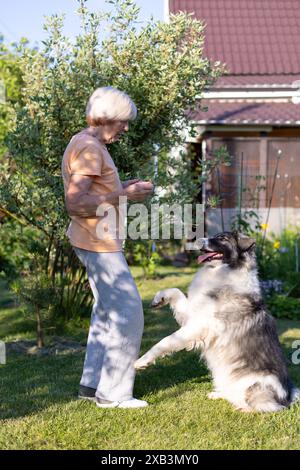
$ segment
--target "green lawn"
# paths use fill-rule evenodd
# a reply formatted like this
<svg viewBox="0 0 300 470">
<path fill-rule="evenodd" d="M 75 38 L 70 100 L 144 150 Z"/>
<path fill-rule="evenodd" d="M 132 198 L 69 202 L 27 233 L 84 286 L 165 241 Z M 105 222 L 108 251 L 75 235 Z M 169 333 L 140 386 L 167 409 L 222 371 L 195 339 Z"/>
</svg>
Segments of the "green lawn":
<svg viewBox="0 0 300 470">
<path fill-rule="evenodd" d="M 298 449 L 300 445 L 299 429 L 300 405 L 296 405 L 280 413 L 264 415 L 260 414 L 245 414 L 234 411 L 230 404 L 222 400 L 212 401 L 205 396 L 211 389 L 211 379 L 206 367 L 200 362 L 197 354 L 193 352 L 181 352 L 158 361 L 156 365 L 138 373 L 135 388 L 135 396 L 145 399 L 151 404 L 148 408 L 138 410 L 98 409 L 94 404 L 78 401 L 76 397 L 83 361 L 83 353 L 56 356 L 38 357 L 9 355 L 6 365 L 0 366 L 0 387 L 1 392 L 0 415 L 1 420 L 0 435 L 0 449 L 154 449 L 158 450 L 185 449 Z M 145 332 L 142 347 L 142 353 L 158 340 L 175 329 L 176 325 L 167 308 L 159 311 L 151 310 L 148 305 L 156 291 L 165 287 L 176 286 L 185 290 L 192 279 L 194 270 L 189 268 L 182 269 L 161 267 L 161 278 L 143 282 L 138 269 L 133 269 L 145 308 Z M 0 339 L 6 340 L 32 338 L 34 334 L 34 322 L 28 321 L 22 309 L 17 306 L 1 280 L 0 289 Z M 291 354 L 291 341 L 300 338 L 300 322 L 279 321 L 278 326 L 287 356 Z M 295 382 L 300 386 L 300 366 L 290 365 L 290 373 Z M 86 332 L 69 325 L 66 331 L 85 341 Z"/>
</svg>

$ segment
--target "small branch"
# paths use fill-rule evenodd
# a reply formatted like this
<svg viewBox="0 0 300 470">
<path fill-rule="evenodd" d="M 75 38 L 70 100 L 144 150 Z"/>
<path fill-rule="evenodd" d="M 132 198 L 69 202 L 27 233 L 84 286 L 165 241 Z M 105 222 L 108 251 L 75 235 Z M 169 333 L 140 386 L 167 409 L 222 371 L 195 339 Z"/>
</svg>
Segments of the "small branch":
<svg viewBox="0 0 300 470">
<path fill-rule="evenodd" d="M 0 206 L 0 211 L 4 213 L 6 215 L 12 218 L 22 225 L 27 226 L 27 222 L 26 224 L 23 220 L 20 219 L 12 213 L 6 209 L 4 209 L 4 208 Z"/>
</svg>

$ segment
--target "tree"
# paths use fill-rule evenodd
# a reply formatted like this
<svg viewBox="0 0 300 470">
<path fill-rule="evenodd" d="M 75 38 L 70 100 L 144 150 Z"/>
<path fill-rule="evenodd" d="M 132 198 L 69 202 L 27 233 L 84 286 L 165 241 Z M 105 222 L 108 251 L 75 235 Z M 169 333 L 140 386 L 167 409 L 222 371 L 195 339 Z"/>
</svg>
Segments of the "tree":
<svg viewBox="0 0 300 470">
<path fill-rule="evenodd" d="M 4 36 L 0 34 L 0 84 L 1 88 L 0 109 L 0 158 L 2 157 L 7 149 L 4 144 L 5 137 L 9 129 L 13 113 L 13 106 L 22 100 L 21 99 L 22 75 L 18 60 L 17 44 L 15 43 L 8 47 L 4 42 Z M 28 42 L 24 37 L 21 41 L 21 43 L 25 48 Z"/>
</svg>

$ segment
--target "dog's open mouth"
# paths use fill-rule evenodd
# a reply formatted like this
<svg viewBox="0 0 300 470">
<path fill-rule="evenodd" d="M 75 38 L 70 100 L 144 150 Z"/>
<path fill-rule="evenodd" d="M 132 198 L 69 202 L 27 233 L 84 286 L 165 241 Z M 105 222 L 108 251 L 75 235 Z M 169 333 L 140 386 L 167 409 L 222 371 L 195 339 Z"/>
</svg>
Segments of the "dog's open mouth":
<svg viewBox="0 0 300 470">
<path fill-rule="evenodd" d="M 211 251 L 206 251 L 205 249 L 205 252 L 197 258 L 197 260 L 198 264 L 211 261 L 215 259 L 222 259 L 223 257 L 224 256 L 220 253 Z M 202 251 L 204 251 L 203 249 Z"/>
</svg>

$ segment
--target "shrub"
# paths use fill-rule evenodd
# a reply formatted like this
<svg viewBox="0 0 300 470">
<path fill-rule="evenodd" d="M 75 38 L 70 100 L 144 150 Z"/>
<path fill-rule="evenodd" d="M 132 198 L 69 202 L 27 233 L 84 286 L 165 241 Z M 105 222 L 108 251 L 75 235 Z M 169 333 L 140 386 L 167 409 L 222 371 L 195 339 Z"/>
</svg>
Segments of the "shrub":
<svg viewBox="0 0 300 470">
<path fill-rule="evenodd" d="M 285 318 L 293 320 L 300 320 L 300 298 L 288 297 L 284 295 L 275 295 L 267 300 L 267 304 L 273 316 L 277 318 Z"/>
<path fill-rule="evenodd" d="M 292 228 L 291 227 L 283 230 L 279 237 L 271 233 L 269 237 L 264 240 L 261 232 L 256 233 L 257 245 L 257 257 L 260 275 L 264 279 L 277 279 L 286 280 L 287 273 L 295 271 L 295 249 L 296 239 L 299 234 L 296 228 Z"/>
</svg>

